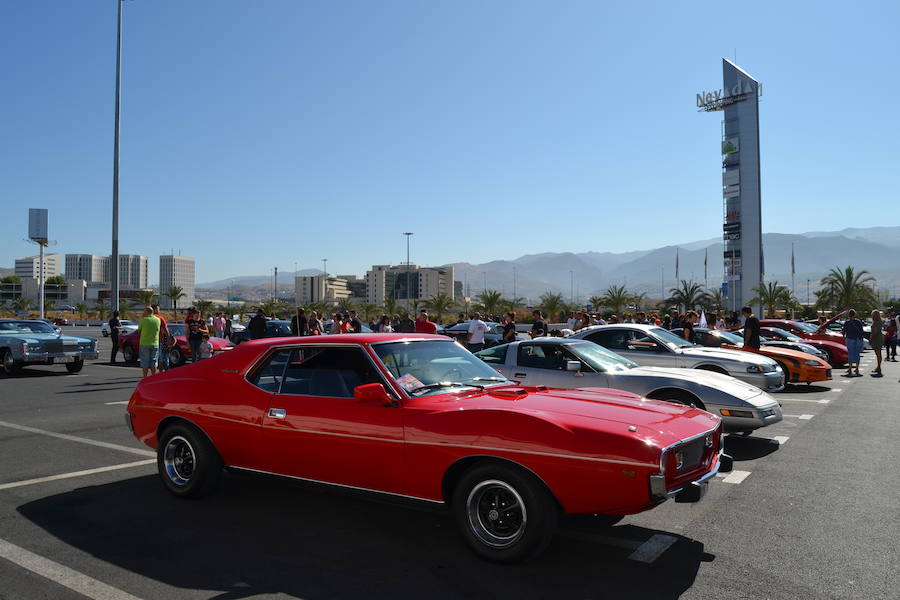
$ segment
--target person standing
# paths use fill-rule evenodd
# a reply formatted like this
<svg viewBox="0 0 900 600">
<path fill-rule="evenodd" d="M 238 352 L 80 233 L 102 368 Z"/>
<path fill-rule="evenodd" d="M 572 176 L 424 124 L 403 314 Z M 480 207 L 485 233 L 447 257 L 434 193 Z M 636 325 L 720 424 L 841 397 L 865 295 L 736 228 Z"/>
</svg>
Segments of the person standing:
<svg viewBox="0 0 900 600">
<path fill-rule="evenodd" d="M 530 331 L 531 338 L 543 337 L 548 335 L 548 328 L 541 311 L 536 309 L 532 312 L 534 321 Z"/>
<path fill-rule="evenodd" d="M 260 339 L 264 338 L 266 335 L 266 315 L 263 309 L 259 308 L 257 311 L 256 315 L 250 319 L 247 327 L 251 340 Z"/>
<path fill-rule="evenodd" d="M 397 333 L 412 333 L 416 331 L 416 323 L 413 321 L 409 312 L 405 312 L 402 318 L 395 329 Z"/>
<path fill-rule="evenodd" d="M 225 326 L 224 335 L 225 339 L 230 340 L 232 335 L 232 329 L 231 314 L 225 320 Z"/>
<path fill-rule="evenodd" d="M 876 369 L 870 374 L 874 377 L 883 377 L 881 368 L 882 362 L 882 351 L 884 342 L 883 325 L 883 319 L 880 311 L 876 309 L 872 311 L 871 316 L 872 323 L 869 342 L 876 356 Z"/>
<path fill-rule="evenodd" d="M 209 334 L 203 334 L 201 343 L 198 348 L 199 355 L 198 360 L 202 360 L 204 359 L 211 358 L 213 353 L 213 349 L 212 345 L 209 340 Z"/>
<path fill-rule="evenodd" d="M 717 330 L 726 330 L 727 326 L 724 318 L 722 313 L 717 313 L 716 316 L 714 328 Z"/>
<path fill-rule="evenodd" d="M 185 322 L 191 355 L 191 362 L 196 362 L 199 358 L 199 347 L 202 342 L 204 334 L 208 335 L 209 331 L 206 321 L 202 319 L 202 315 L 195 308 L 190 308 Z"/>
<path fill-rule="evenodd" d="M 318 313 L 315 311 L 311 311 L 307 323 L 307 335 L 314 336 L 321 335 L 323 330 L 323 326 L 321 321 L 318 317 Z"/>
<path fill-rule="evenodd" d="M 213 327 L 215 331 L 215 336 L 219 338 L 224 338 L 225 334 L 225 319 L 222 313 L 218 312 L 213 320 Z"/>
<path fill-rule="evenodd" d="M 390 319 L 387 315 L 383 315 L 380 320 L 377 331 L 380 333 L 392 333 L 393 330 Z"/>
<path fill-rule="evenodd" d="M 473 353 L 480 351 L 484 349 L 485 334 L 487 331 L 487 325 L 481 318 L 480 314 L 476 313 L 473 319 L 469 321 L 467 332 L 467 348 Z"/>
<path fill-rule="evenodd" d="M 569 311 L 567 320 L 566 324 L 566 328 L 571 329 L 569 330 L 576 331 L 579 320 L 576 315 L 575 311 Z"/>
<path fill-rule="evenodd" d="M 859 364 L 864 341 L 862 322 L 856 318 L 856 310 L 850 309 L 847 313 L 848 318 L 843 324 L 842 329 L 848 352 L 848 371 L 844 376 L 853 377 L 860 377 Z"/>
<path fill-rule="evenodd" d="M 160 319 L 155 316 L 150 306 L 145 306 L 142 318 L 139 323 L 138 329 L 139 347 L 139 357 L 142 370 L 142 377 L 147 377 L 149 373 L 153 375 L 157 373 L 160 327 L 161 323 Z"/>
<path fill-rule="evenodd" d="M 893 316 L 887 320 L 885 330 L 885 360 L 887 361 L 896 362 L 897 334 L 897 320 L 895 316 Z"/>
<path fill-rule="evenodd" d="M 116 359 L 119 349 L 119 337 L 121 324 L 119 318 L 119 312 L 114 310 L 108 322 L 112 346 L 110 358 L 110 364 L 116 363 Z"/>
<path fill-rule="evenodd" d="M 308 320 L 305 314 L 305 310 L 303 308 L 299 308 L 295 313 L 291 320 L 290 326 L 293 336 L 304 336 L 307 334 Z"/>
<path fill-rule="evenodd" d="M 516 333 L 515 312 L 510 312 L 504 317 L 503 324 L 503 332 L 502 343 L 510 343 L 516 341 L 517 338 Z"/>
<path fill-rule="evenodd" d="M 437 325 L 433 322 L 429 320 L 427 310 L 421 310 L 415 322 L 415 333 L 436 334 L 437 332 Z"/>
<path fill-rule="evenodd" d="M 681 321 L 681 325 L 683 330 L 683 338 L 689 342 L 694 343 L 694 321 L 696 317 L 696 313 L 693 310 L 686 313 Z"/>
<path fill-rule="evenodd" d="M 760 347 L 760 324 L 759 319 L 753 314 L 751 306 L 744 306 L 741 312 L 745 319 L 744 326 L 744 347 L 758 350 Z"/>
<path fill-rule="evenodd" d="M 362 324 L 358 316 L 357 311 L 351 310 L 349 313 L 349 320 L 348 333 L 362 333 Z"/>
<path fill-rule="evenodd" d="M 159 371 L 162 372 L 169 370 L 169 360 L 168 351 L 173 346 L 174 340 L 170 343 L 171 336 L 167 326 L 167 320 L 161 315 L 159 304 L 150 304 L 154 315 L 160 320 L 159 347 L 159 352 L 158 361 Z"/>
</svg>

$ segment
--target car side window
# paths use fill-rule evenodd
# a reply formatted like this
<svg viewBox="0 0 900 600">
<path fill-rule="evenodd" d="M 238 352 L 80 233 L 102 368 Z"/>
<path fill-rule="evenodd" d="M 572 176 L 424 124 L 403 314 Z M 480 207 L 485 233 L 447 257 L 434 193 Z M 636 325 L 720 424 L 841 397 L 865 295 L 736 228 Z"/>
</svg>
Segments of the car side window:
<svg viewBox="0 0 900 600">
<path fill-rule="evenodd" d="M 659 345 L 653 338 L 641 331 L 627 330 L 626 332 L 629 338 L 626 342 L 627 346 L 627 350 L 642 352 L 657 352 Z"/>
<path fill-rule="evenodd" d="M 627 330 L 621 330 L 615 329 L 595 333 L 587 336 L 588 340 L 609 349 L 616 350 L 622 350 L 626 349 L 627 343 L 631 336 Z"/>
<path fill-rule="evenodd" d="M 517 365 L 521 367 L 525 367 L 555 370 L 565 370 L 565 359 L 562 350 L 557 346 L 551 345 L 529 344 L 520 344 L 518 351 Z"/>
<path fill-rule="evenodd" d="M 717 336 L 707 332 L 697 333 L 695 331 L 695 339 L 691 341 L 697 342 L 704 346 L 717 347 L 722 345 L 723 340 Z"/>
<path fill-rule="evenodd" d="M 500 345 L 479 352 L 475 354 L 483 361 L 490 364 L 504 364 L 506 360 L 506 356 L 508 348 L 508 345 Z"/>
<path fill-rule="evenodd" d="M 285 372 L 280 394 L 340 398 L 352 398 L 356 387 L 368 383 L 384 383 L 372 364 L 364 354 L 362 348 L 304 346 L 293 350 Z"/>
<path fill-rule="evenodd" d="M 279 390 L 283 379 L 284 371 L 291 354 L 291 350 L 279 350 L 270 355 L 248 378 L 249 382 L 262 390 L 276 394 Z"/>
</svg>

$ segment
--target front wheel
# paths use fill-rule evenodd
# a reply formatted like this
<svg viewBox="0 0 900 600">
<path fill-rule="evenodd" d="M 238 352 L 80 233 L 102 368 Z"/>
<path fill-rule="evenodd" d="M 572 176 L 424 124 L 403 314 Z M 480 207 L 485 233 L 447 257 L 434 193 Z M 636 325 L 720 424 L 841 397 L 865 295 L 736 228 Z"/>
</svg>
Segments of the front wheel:
<svg viewBox="0 0 900 600">
<path fill-rule="evenodd" d="M 169 365 L 171 367 L 176 367 L 182 365 L 184 361 L 184 358 L 180 351 L 176 348 L 172 348 L 168 351 Z"/>
<path fill-rule="evenodd" d="M 179 423 L 167 427 L 162 434 L 157 452 L 157 464 L 159 474 L 166 488 L 174 495 L 187 498 L 197 498 L 208 494 L 217 486 L 223 465 L 218 453 L 210 441 L 194 427 L 184 423 Z"/>
<path fill-rule="evenodd" d="M 14 359 L 11 352 L 8 350 L 4 350 L 2 357 L 2 365 L 7 375 L 12 375 L 19 374 L 22 370 L 22 363 Z"/>
<path fill-rule="evenodd" d="M 66 368 L 69 373 L 77 373 L 81 371 L 84 365 L 84 359 L 76 358 L 74 362 L 70 363 L 66 363 Z"/>
<path fill-rule="evenodd" d="M 495 562 L 508 563 L 520 562 L 535 557 L 548 545 L 556 528 L 558 511 L 554 498 L 541 482 L 530 475 L 508 466 L 493 464 L 484 464 L 475 467 L 465 474 L 455 488 L 452 498 L 452 510 L 460 531 L 469 547 L 482 558 Z"/>
</svg>

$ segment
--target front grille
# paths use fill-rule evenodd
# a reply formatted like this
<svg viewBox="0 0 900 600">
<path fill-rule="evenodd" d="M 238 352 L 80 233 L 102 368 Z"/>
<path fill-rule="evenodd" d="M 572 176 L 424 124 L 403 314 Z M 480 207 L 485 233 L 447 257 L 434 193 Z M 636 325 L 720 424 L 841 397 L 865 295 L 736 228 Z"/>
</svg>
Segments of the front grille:
<svg viewBox="0 0 900 600">
<path fill-rule="evenodd" d="M 706 447 L 706 437 L 704 436 L 681 446 L 676 449 L 676 467 L 679 472 L 685 472 L 699 465 L 703 458 Z M 677 467 L 678 457 L 681 457 L 681 466 Z"/>
<path fill-rule="evenodd" d="M 42 352 L 53 353 L 59 353 L 63 352 L 63 343 L 58 341 L 54 342 L 45 342 L 41 344 L 40 349 Z"/>
</svg>

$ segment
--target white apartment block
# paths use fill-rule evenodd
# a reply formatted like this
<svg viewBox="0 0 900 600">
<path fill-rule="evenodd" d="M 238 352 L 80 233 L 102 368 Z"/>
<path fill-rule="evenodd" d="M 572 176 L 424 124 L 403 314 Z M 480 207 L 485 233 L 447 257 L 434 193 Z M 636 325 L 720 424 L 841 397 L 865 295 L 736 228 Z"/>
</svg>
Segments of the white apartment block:
<svg viewBox="0 0 900 600">
<path fill-rule="evenodd" d="M 374 265 L 365 275 L 367 302 L 382 306 L 387 298 L 392 298 L 402 303 L 408 300 L 417 299 L 427 299 L 439 293 L 444 293 L 452 299 L 456 297 L 453 280 L 454 270 L 452 266 L 430 267 L 421 267 L 417 265 Z"/>
<path fill-rule="evenodd" d="M 110 283 L 109 257 L 105 256 L 88 254 L 65 254 L 65 280 L 83 280 L 89 283 Z"/>
<path fill-rule="evenodd" d="M 148 265 L 149 261 L 147 256 L 137 255 L 119 254 L 119 283 L 121 287 L 128 287 L 136 289 L 146 289 L 148 286 Z"/>
<path fill-rule="evenodd" d="M 169 310 L 173 309 L 173 301 L 166 294 L 172 286 L 181 287 L 185 296 L 177 301 L 177 308 L 186 308 L 193 304 L 195 297 L 195 259 L 187 257 L 171 255 L 160 255 L 159 260 L 159 284 L 160 304 L 162 308 Z"/>
<path fill-rule="evenodd" d="M 40 275 L 40 255 L 16 258 L 14 274 L 23 280 L 28 279 L 39 279 Z M 60 254 L 44 254 L 44 278 L 61 275 Z"/>
<path fill-rule="evenodd" d="M 295 277 L 295 298 L 300 306 L 312 303 L 323 302 L 335 305 L 340 305 L 342 301 L 348 298 L 351 294 L 347 281 L 339 277 L 327 277 L 321 275 L 317 276 L 301 276 Z"/>
</svg>

